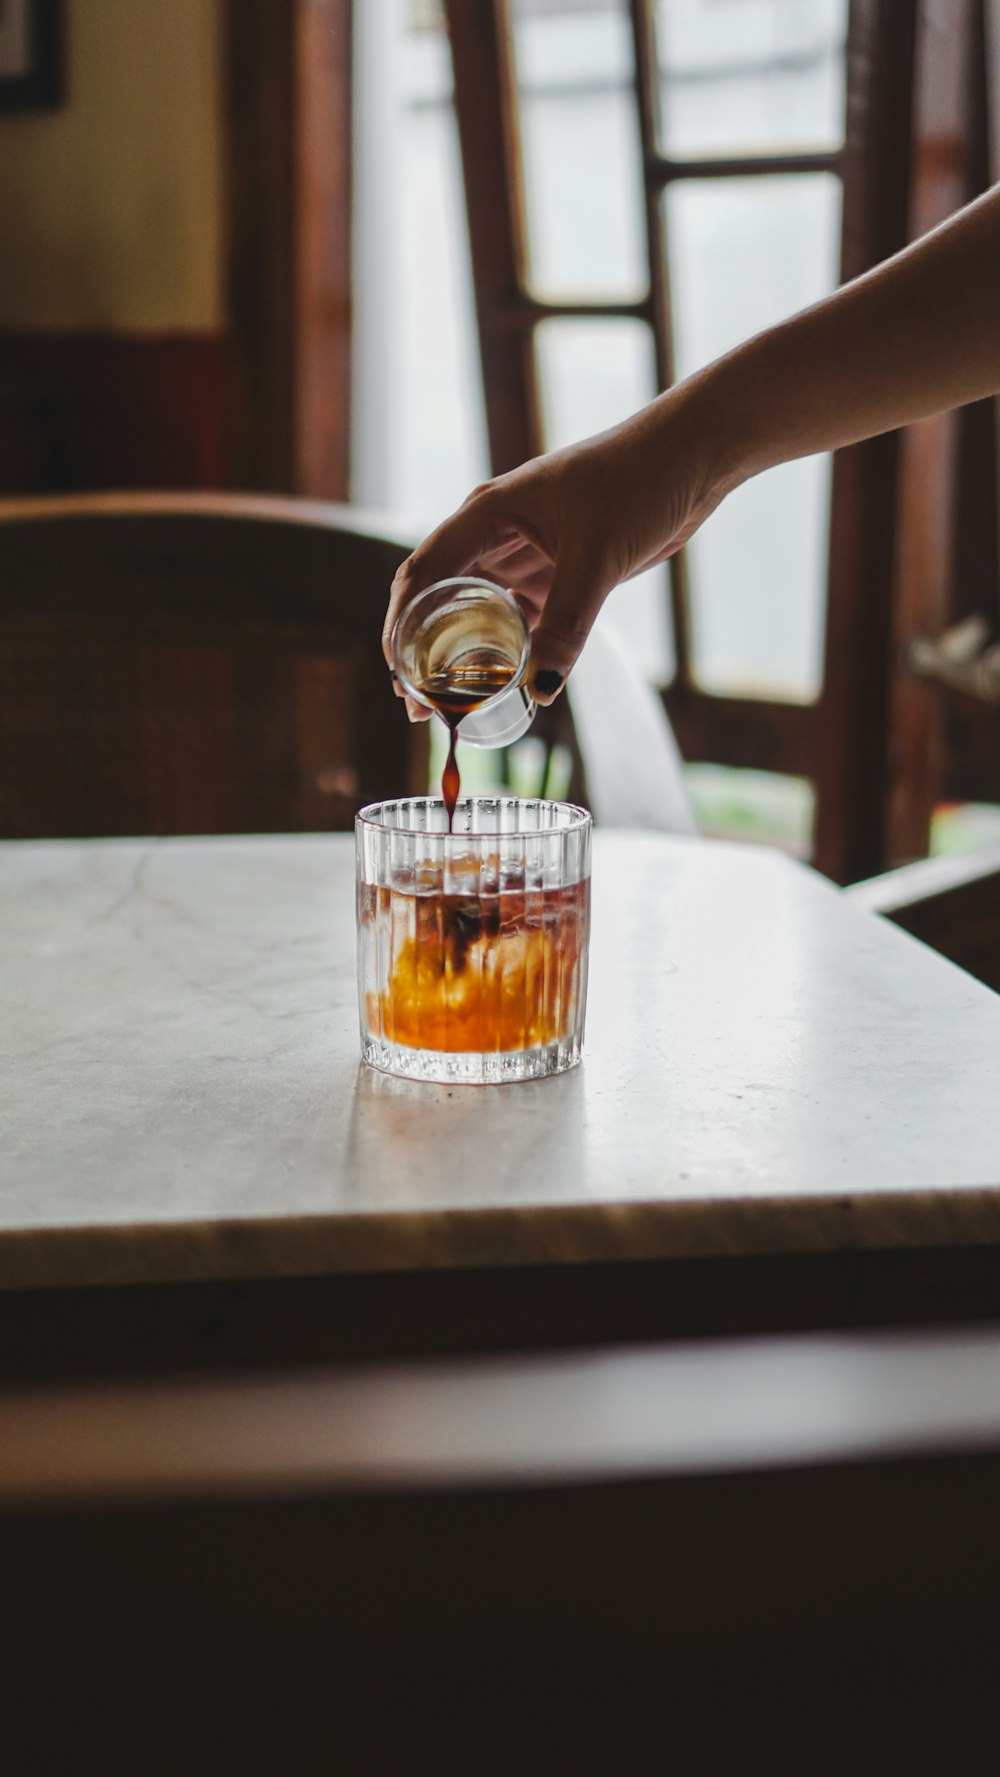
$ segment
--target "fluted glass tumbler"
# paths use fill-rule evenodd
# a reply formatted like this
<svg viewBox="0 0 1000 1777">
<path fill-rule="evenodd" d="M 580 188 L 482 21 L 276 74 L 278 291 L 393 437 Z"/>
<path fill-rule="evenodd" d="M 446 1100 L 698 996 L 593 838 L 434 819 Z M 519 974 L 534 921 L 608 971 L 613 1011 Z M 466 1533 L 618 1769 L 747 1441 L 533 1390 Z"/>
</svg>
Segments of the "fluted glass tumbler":
<svg viewBox="0 0 1000 1777">
<path fill-rule="evenodd" d="M 485 1084 L 541 1078 L 572 1068 L 581 1057 L 586 1001 L 590 912 L 591 817 L 581 808 L 546 800 L 477 796 L 459 801 L 450 834 L 444 805 L 438 798 L 412 798 L 370 805 L 356 819 L 358 978 L 362 1054 L 366 1062 L 381 1071 L 423 1080 Z"/>
</svg>

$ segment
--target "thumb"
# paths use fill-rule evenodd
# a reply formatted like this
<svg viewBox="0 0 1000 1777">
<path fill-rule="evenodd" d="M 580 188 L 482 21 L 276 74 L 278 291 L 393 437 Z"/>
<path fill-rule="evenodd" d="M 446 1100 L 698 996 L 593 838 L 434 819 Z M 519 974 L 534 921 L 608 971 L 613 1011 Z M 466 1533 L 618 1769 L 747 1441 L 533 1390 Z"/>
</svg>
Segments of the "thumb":
<svg viewBox="0 0 1000 1777">
<path fill-rule="evenodd" d="M 584 566 L 577 560 L 559 557 L 543 610 L 532 635 L 531 656 L 527 678 L 529 689 L 539 703 L 548 705 L 562 689 L 568 675 L 580 654 L 596 618 L 615 582 L 592 561 Z"/>
</svg>

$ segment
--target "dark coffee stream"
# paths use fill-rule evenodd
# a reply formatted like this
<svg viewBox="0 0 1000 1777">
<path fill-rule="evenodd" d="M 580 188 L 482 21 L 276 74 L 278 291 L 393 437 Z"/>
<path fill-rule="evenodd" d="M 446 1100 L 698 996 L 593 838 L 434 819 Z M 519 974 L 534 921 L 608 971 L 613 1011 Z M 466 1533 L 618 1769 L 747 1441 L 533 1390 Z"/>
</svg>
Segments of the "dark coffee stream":
<svg viewBox="0 0 1000 1777">
<path fill-rule="evenodd" d="M 422 695 L 442 717 L 449 730 L 449 749 L 442 777 L 442 796 L 448 815 L 448 831 L 452 833 L 454 815 L 460 791 L 460 776 L 456 757 L 457 731 L 463 719 L 509 684 L 513 676 L 510 665 L 504 664 L 476 666 L 429 678 L 421 686 Z"/>
</svg>

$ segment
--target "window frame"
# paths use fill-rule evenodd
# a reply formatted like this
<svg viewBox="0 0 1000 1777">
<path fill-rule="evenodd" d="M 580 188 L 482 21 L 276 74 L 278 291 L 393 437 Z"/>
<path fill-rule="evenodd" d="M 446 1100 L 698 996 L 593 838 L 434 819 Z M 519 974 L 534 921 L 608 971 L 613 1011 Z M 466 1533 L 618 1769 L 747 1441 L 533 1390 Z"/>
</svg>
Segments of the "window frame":
<svg viewBox="0 0 1000 1777">
<path fill-rule="evenodd" d="M 472 268 L 492 471 L 500 475 L 544 448 L 533 333 L 543 319 L 580 317 L 638 319 L 653 331 L 658 388 L 673 382 L 669 261 L 662 191 L 676 180 L 833 173 L 843 186 L 840 281 L 847 281 L 898 250 L 928 223 L 921 169 L 938 101 L 935 1 L 850 0 L 848 13 L 845 130 L 838 150 L 791 154 L 670 158 L 659 149 L 654 0 L 629 0 L 649 282 L 640 301 L 549 302 L 530 291 L 509 0 L 443 0 L 454 65 L 455 107 L 465 182 Z M 926 831 L 943 776 L 912 744 L 901 763 L 893 723 L 915 698 L 899 667 L 905 625 L 931 608 L 912 596 L 900 547 L 902 521 L 929 498 L 934 509 L 928 559 L 940 569 L 949 559 L 954 451 L 945 428 L 919 458 L 897 432 L 844 449 L 833 456 L 822 689 L 811 704 L 709 693 L 697 685 L 691 672 L 689 588 L 684 550 L 668 564 L 677 671 L 662 697 L 686 759 L 800 775 L 816 783 L 815 863 L 841 883 L 870 876 L 898 859 L 902 842 Z M 967 56 L 982 0 L 961 0 L 950 12 Z M 967 166 L 947 186 L 945 214 L 972 194 Z M 916 703 L 932 726 L 941 713 L 927 710 L 927 689 L 916 687 Z M 892 815 L 901 805 L 901 784 L 910 797 L 906 823 Z M 933 611 L 937 621 L 948 602 L 947 586 Z"/>
</svg>

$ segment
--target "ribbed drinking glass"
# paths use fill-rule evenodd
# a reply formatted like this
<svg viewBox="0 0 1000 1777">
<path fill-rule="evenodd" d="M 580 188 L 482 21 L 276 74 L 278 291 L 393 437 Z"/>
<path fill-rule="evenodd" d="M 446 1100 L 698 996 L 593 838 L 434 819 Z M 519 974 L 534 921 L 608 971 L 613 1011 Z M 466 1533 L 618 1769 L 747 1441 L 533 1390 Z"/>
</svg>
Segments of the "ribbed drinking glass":
<svg viewBox="0 0 1000 1777">
<path fill-rule="evenodd" d="M 358 969 L 361 1046 L 365 1061 L 382 1071 L 424 1080 L 481 1084 L 541 1078 L 573 1067 L 581 1057 L 586 1003 L 590 906 L 591 816 L 583 809 L 554 801 L 503 796 L 475 796 L 459 801 L 451 834 L 443 804 L 437 798 L 413 798 L 370 805 L 356 819 Z"/>
</svg>

